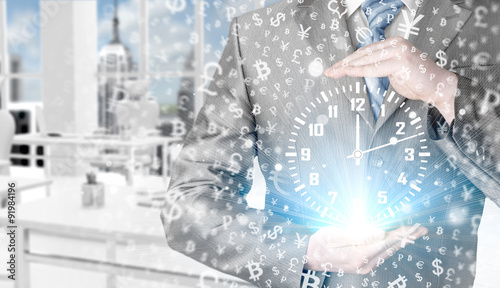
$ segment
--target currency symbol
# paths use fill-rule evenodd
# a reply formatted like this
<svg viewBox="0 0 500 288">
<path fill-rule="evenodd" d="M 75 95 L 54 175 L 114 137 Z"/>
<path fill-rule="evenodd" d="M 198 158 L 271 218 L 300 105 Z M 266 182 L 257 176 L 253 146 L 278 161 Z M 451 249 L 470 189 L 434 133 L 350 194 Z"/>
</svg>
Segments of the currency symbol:
<svg viewBox="0 0 500 288">
<path fill-rule="evenodd" d="M 309 236 L 307 235 L 303 236 L 305 237 L 300 238 L 300 234 L 296 232 L 297 240 L 294 241 L 294 244 L 297 245 L 298 250 L 299 249 L 303 246 L 305 247 L 305 239 Z"/>
<path fill-rule="evenodd" d="M 443 229 L 440 225 L 439 227 L 438 225 L 436 234 L 438 235 L 442 235 L 443 233 Z"/>
<path fill-rule="evenodd" d="M 259 262 L 255 262 L 252 260 L 253 261 L 249 261 L 247 265 L 244 267 L 247 267 L 249 271 L 250 275 L 249 279 L 255 281 L 259 280 L 261 275 L 263 274 L 263 271 L 261 267 L 260 269 L 260 264 Z"/>
<path fill-rule="evenodd" d="M 424 279 L 423 278 L 420 274 L 421 273 L 416 273 L 415 276 L 418 282 L 420 282 Z"/>
<path fill-rule="evenodd" d="M 406 287 L 406 283 L 407 281 L 406 276 L 402 276 L 399 274 L 398 273 L 398 278 L 392 282 L 388 282 L 389 285 L 388 288 L 395 288 L 397 284 L 397 288 L 404 288 Z"/>
<path fill-rule="evenodd" d="M 440 259 L 436 258 L 435 259 L 432 263 L 432 266 L 436 268 L 432 272 L 439 277 L 444 271 L 443 267 L 440 266 L 441 263 L 442 265 L 442 261 Z"/>
<path fill-rule="evenodd" d="M 365 11 L 365 15 L 369 16 L 369 14 L 370 16 L 372 12 L 372 8 L 371 7 L 367 7 L 367 9 Z"/>
<path fill-rule="evenodd" d="M 244 111 L 240 108 L 237 108 L 237 104 L 235 103 L 231 103 L 229 106 L 229 111 L 235 114 L 232 116 L 235 118 L 242 118 L 243 112 Z"/>
<path fill-rule="evenodd" d="M 436 64 L 442 68 L 443 68 L 447 63 L 446 53 L 444 51 L 440 50 L 436 53 L 436 56 L 438 60 L 436 63 Z"/>
<path fill-rule="evenodd" d="M 285 183 L 287 182 L 285 177 L 282 177 L 282 174 L 278 171 L 273 170 L 270 174 L 272 175 L 267 179 L 272 180 L 277 191 L 283 195 L 288 196 L 291 194 L 287 192 L 283 190 L 282 190 L 279 184 L 281 183 Z"/>
<path fill-rule="evenodd" d="M 474 12 L 476 20 L 475 25 L 475 27 L 487 28 L 488 26 L 488 24 L 481 21 L 485 18 L 483 17 L 488 14 L 488 9 L 484 6 L 480 6 L 476 8 Z"/>
<path fill-rule="evenodd" d="M 447 25 L 447 21 L 446 18 L 442 18 L 440 24 L 441 27 L 443 27 Z"/>
<path fill-rule="evenodd" d="M 257 62 L 252 66 L 256 68 L 258 73 L 258 77 L 257 78 L 264 81 L 265 80 L 267 80 L 269 75 L 271 74 L 271 70 L 268 66 L 267 62 L 260 60 L 255 61 Z"/>
<path fill-rule="evenodd" d="M 256 223 L 254 222 L 250 222 L 248 226 L 251 230 L 252 228 L 252 232 L 250 232 L 254 235 L 257 235 L 258 234 L 260 229 L 254 225 L 256 225 Z"/>
<path fill-rule="evenodd" d="M 195 246 L 196 248 L 195 242 L 191 240 L 188 240 L 187 243 L 185 250 L 185 252 L 189 254 L 195 251 Z"/>
<path fill-rule="evenodd" d="M 339 21 L 335 18 L 331 20 L 333 21 L 332 22 L 330 28 L 333 31 L 338 31 L 339 29 Z"/>
<path fill-rule="evenodd" d="M 471 224 L 473 229 L 471 231 L 471 235 L 477 235 L 479 224 L 481 220 L 481 215 L 477 214 L 471 218 Z"/>
<path fill-rule="evenodd" d="M 404 248 L 407 243 L 414 244 L 415 242 L 416 237 L 411 235 L 420 225 L 421 224 L 417 223 L 416 224 L 412 226 L 412 228 L 405 232 L 399 240 L 401 240 L 401 247 Z M 408 239 L 408 238 L 412 238 L 413 239 Z"/>
<path fill-rule="evenodd" d="M 171 223 L 176 220 L 180 219 L 182 215 L 182 211 L 180 206 L 174 202 L 169 205 L 166 206 L 170 206 L 170 210 L 168 212 L 167 209 L 169 208 L 164 208 L 162 215 L 163 216 L 163 220 L 167 223 Z M 167 200 L 167 202 L 170 202 L 168 199 Z"/>
<path fill-rule="evenodd" d="M 271 230 L 268 230 L 268 238 L 274 240 L 278 237 L 278 233 L 281 234 L 282 234 L 283 231 L 282 226 L 276 225 L 275 227 L 274 225 L 274 230 L 272 233 Z"/>
<path fill-rule="evenodd" d="M 410 22 L 410 21 L 407 11 L 404 10 L 402 11 L 405 23 L 400 23 L 398 29 L 398 31 L 404 32 L 405 33 L 404 37 L 405 39 L 409 39 L 410 34 L 413 35 L 417 36 L 420 29 L 420 28 L 414 26 L 423 18 L 424 18 L 424 15 L 420 15 L 416 17 L 413 21 Z"/>
<path fill-rule="evenodd" d="M 308 27 L 305 31 L 303 26 L 301 23 L 300 26 L 301 31 L 298 32 L 298 36 L 300 36 L 302 41 L 303 40 L 306 38 L 309 38 L 309 34 L 308 31 L 312 29 L 312 27 Z"/>
<path fill-rule="evenodd" d="M 343 15 L 345 15 L 347 13 L 347 9 L 344 8 L 344 11 L 341 13 L 339 12 L 340 6 L 339 6 L 335 9 L 332 8 L 332 4 L 335 3 L 337 3 L 337 0 L 331 0 L 328 5 L 328 9 L 334 14 L 338 14 L 339 18 L 341 19 Z"/>
<path fill-rule="evenodd" d="M 251 113 L 254 115 L 259 115 L 261 112 L 261 107 L 258 103 L 253 105 L 253 109 Z"/>
<path fill-rule="evenodd" d="M 316 271 L 312 271 L 308 270 L 307 273 L 302 273 L 303 280 L 301 288 L 314 287 L 320 288 L 320 278 L 315 275 L 316 273 Z M 313 282 L 310 281 L 312 280 Z"/>
<path fill-rule="evenodd" d="M 259 17 L 259 14 L 255 13 L 254 13 L 252 17 L 252 18 L 255 22 L 256 27 L 257 26 L 261 26 L 263 24 L 263 20 Z"/>
<path fill-rule="evenodd" d="M 280 26 L 281 22 L 286 20 L 286 16 L 285 14 L 280 12 L 276 16 L 276 20 L 273 16 L 270 21 L 271 22 L 271 26 L 277 27 Z"/>
<path fill-rule="evenodd" d="M 373 35 L 373 33 L 369 28 L 365 27 L 359 27 L 355 29 L 356 33 L 356 39 L 357 39 L 359 43 L 363 44 L 366 43 L 366 40 L 370 40 Z"/>
<path fill-rule="evenodd" d="M 173 14 L 183 11 L 186 7 L 186 1 L 184 0 L 167 0 L 165 3 L 166 8 L 170 10 Z"/>
</svg>

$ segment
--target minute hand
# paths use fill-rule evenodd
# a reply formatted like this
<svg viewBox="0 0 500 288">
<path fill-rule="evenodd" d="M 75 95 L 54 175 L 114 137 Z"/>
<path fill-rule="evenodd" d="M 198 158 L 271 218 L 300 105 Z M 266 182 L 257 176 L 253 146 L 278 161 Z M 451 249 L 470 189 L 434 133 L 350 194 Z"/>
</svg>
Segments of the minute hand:
<svg viewBox="0 0 500 288">
<path fill-rule="evenodd" d="M 394 138 L 392 138 L 390 142 L 386 144 L 379 146 L 363 151 L 362 152 L 363 154 L 383 148 L 388 146 L 397 144 L 397 143 L 405 141 L 422 135 L 425 133 L 423 132 L 420 133 L 412 136 L 411 136 L 404 138 L 398 140 Z M 353 155 L 350 155 L 346 157 L 349 158 L 353 158 Z"/>
</svg>

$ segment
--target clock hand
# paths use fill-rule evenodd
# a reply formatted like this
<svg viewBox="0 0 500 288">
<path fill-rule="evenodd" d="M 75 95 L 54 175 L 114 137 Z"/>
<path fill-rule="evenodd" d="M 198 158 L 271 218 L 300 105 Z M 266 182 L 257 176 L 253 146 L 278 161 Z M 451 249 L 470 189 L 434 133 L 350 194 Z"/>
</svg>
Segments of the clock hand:
<svg viewBox="0 0 500 288">
<path fill-rule="evenodd" d="M 379 146 L 363 151 L 359 151 L 361 152 L 356 155 L 357 150 L 351 155 L 347 156 L 348 159 L 353 157 L 357 159 L 359 159 L 361 158 L 363 154 L 380 149 L 391 145 L 395 145 L 400 142 L 401 142 L 420 136 L 424 134 L 424 132 L 421 132 L 421 133 L 411 136 L 404 138 L 398 140 L 397 138 L 393 137 L 391 138 L 389 143 Z"/>
<path fill-rule="evenodd" d="M 358 113 L 356 116 L 356 145 L 355 152 L 353 152 L 353 155 L 360 152 L 356 152 L 356 151 L 360 151 L 360 126 L 359 119 L 360 115 Z M 360 158 L 356 158 L 356 165 L 359 166 L 360 164 Z"/>
</svg>

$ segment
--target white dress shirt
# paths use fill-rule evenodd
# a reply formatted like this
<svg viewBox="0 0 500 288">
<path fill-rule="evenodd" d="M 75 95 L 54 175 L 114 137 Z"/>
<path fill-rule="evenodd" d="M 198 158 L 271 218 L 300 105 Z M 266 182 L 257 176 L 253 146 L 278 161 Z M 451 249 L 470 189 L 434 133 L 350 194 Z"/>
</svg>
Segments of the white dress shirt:
<svg viewBox="0 0 500 288">
<path fill-rule="evenodd" d="M 347 13 L 347 23 L 353 47 L 356 49 L 359 42 L 356 36 L 357 32 L 356 31 L 357 28 L 368 27 L 368 22 L 366 16 L 362 10 L 361 5 L 365 0 L 345 0 L 341 2 L 346 5 Z M 400 24 L 405 22 L 403 15 L 403 11 L 406 11 L 408 14 L 410 22 L 414 20 L 416 12 L 418 8 L 417 1 L 419 0 L 403 0 L 404 5 L 403 5 L 398 13 L 394 18 L 391 24 L 386 28 L 385 33 L 386 38 L 395 36 L 399 36 L 404 37 L 404 32 L 398 30 Z"/>
</svg>

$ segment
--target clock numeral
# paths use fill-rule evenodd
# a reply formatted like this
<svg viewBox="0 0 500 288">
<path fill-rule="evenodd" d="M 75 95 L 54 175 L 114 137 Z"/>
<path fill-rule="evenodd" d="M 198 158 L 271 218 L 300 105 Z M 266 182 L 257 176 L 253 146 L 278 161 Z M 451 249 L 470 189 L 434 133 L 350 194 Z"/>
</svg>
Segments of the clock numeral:
<svg viewBox="0 0 500 288">
<path fill-rule="evenodd" d="M 304 161 L 310 161 L 311 157 L 311 152 L 310 148 L 302 148 L 301 151 L 301 160 Z"/>
<path fill-rule="evenodd" d="M 379 117 L 385 117 L 386 111 L 385 113 L 386 109 L 386 108 L 385 104 L 382 104 L 381 107 L 380 113 Z"/>
<path fill-rule="evenodd" d="M 319 173 L 310 173 L 309 182 L 309 183 L 311 186 L 315 186 L 319 185 Z"/>
<path fill-rule="evenodd" d="M 407 179 L 406 179 L 404 171 L 403 173 L 402 171 L 397 181 L 397 183 L 403 183 L 401 184 L 406 185 L 407 183 Z"/>
<path fill-rule="evenodd" d="M 378 194 L 378 204 L 387 204 L 387 191 L 379 191 Z"/>
<path fill-rule="evenodd" d="M 338 118 L 338 105 L 329 105 L 328 109 L 329 111 L 329 118 Z"/>
<path fill-rule="evenodd" d="M 320 123 L 315 123 L 317 124 L 310 124 L 309 127 L 309 135 L 312 136 L 323 136 L 324 134 L 324 125 Z"/>
<path fill-rule="evenodd" d="M 365 103 L 365 99 L 363 98 L 352 98 L 351 101 L 351 111 L 365 111 L 364 105 Z"/>
<path fill-rule="evenodd" d="M 398 129 L 396 133 L 396 135 L 405 135 L 405 132 L 403 131 L 405 127 L 405 123 L 403 122 L 396 122 L 396 127 L 397 125 Z"/>
<path fill-rule="evenodd" d="M 405 148 L 405 153 L 406 153 L 405 157 L 405 161 L 414 161 L 414 148 Z"/>
<path fill-rule="evenodd" d="M 338 193 L 337 191 L 329 191 L 328 194 L 330 196 L 332 196 L 332 199 L 330 204 L 334 204 L 337 197 Z"/>
</svg>

